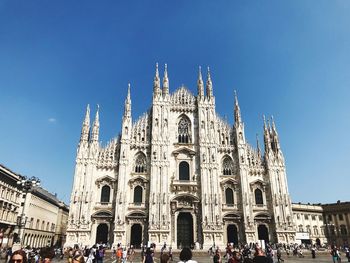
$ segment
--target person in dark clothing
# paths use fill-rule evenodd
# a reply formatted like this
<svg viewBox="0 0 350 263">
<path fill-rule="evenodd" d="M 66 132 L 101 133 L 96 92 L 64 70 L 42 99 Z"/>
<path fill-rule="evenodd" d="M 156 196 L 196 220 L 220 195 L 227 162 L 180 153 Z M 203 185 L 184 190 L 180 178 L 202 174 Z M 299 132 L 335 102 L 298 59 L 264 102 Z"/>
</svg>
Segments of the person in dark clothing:
<svg viewBox="0 0 350 263">
<path fill-rule="evenodd" d="M 269 260 L 265 255 L 261 248 L 256 248 L 255 256 L 253 260 L 254 263 L 269 263 Z"/>
</svg>

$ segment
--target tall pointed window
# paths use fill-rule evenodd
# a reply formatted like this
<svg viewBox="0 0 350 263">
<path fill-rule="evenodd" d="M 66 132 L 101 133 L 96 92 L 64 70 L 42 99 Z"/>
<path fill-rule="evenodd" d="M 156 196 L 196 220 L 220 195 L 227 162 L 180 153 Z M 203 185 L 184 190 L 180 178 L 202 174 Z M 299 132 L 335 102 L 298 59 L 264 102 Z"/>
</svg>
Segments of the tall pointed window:
<svg viewBox="0 0 350 263">
<path fill-rule="evenodd" d="M 260 189 L 256 189 L 255 192 L 255 204 L 258 205 L 263 205 L 263 198 L 262 191 Z"/>
<path fill-rule="evenodd" d="M 180 161 L 179 168 L 179 180 L 190 180 L 190 176 L 189 165 L 187 162 L 183 161 L 181 163 Z"/>
<path fill-rule="evenodd" d="M 228 157 L 227 156 L 223 159 L 222 166 L 222 174 L 225 175 L 232 175 L 233 171 L 233 165 L 232 160 Z"/>
<path fill-rule="evenodd" d="M 110 200 L 110 187 L 106 185 L 104 185 L 101 190 L 101 201 L 99 202 L 104 203 L 108 203 Z"/>
<path fill-rule="evenodd" d="M 185 116 L 183 116 L 180 120 L 178 124 L 178 143 L 191 143 L 191 137 L 190 133 L 191 129 L 191 124 L 189 119 Z"/>
<path fill-rule="evenodd" d="M 142 196 L 143 190 L 141 186 L 136 186 L 134 189 L 134 203 L 137 204 L 141 204 L 142 202 Z"/>
<path fill-rule="evenodd" d="M 234 202 L 234 198 L 233 191 L 231 188 L 226 188 L 225 192 L 226 200 L 226 205 L 231 206 L 233 206 Z"/>
<path fill-rule="evenodd" d="M 136 172 L 134 173 L 143 173 L 147 172 L 146 167 L 146 158 L 144 154 L 140 153 L 136 156 L 134 171 Z"/>
</svg>

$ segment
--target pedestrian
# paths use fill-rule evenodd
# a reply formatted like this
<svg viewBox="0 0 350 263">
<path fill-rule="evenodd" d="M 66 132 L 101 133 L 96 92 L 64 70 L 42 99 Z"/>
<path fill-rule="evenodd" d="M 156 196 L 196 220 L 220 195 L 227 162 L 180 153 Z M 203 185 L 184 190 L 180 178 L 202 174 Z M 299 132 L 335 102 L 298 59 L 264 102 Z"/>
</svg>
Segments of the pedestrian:
<svg viewBox="0 0 350 263">
<path fill-rule="evenodd" d="M 254 263 L 269 263 L 269 260 L 265 255 L 262 249 L 260 248 L 256 248 L 255 256 L 253 260 Z"/>
<path fill-rule="evenodd" d="M 170 258 L 168 254 L 167 253 L 163 253 L 161 257 L 160 258 L 160 263 L 166 263 L 170 262 Z"/>
<path fill-rule="evenodd" d="M 127 259 L 127 251 L 126 247 L 124 247 L 122 255 L 122 262 L 125 263 L 126 263 Z"/>
<path fill-rule="evenodd" d="M 105 252 L 103 246 L 99 246 L 98 251 L 97 249 L 95 257 L 96 259 L 96 263 L 103 263 L 104 256 Z"/>
<path fill-rule="evenodd" d="M 284 259 L 282 259 L 282 249 L 280 246 L 277 250 L 277 258 L 278 262 L 284 262 Z"/>
<path fill-rule="evenodd" d="M 316 249 L 315 244 L 311 249 L 312 258 L 316 258 Z"/>
<path fill-rule="evenodd" d="M 75 250 L 73 253 L 72 261 L 70 262 L 75 263 L 85 263 L 84 257 L 82 252 L 79 250 Z"/>
<path fill-rule="evenodd" d="M 27 263 L 27 258 L 26 254 L 24 250 L 18 250 L 12 253 L 11 254 L 9 261 L 9 263 Z"/>
<path fill-rule="evenodd" d="M 333 246 L 331 250 L 332 260 L 333 258 L 333 263 L 337 263 L 342 261 L 341 260 L 339 252 L 336 246 Z"/>
<path fill-rule="evenodd" d="M 220 253 L 218 249 L 217 249 L 213 258 L 213 263 L 221 263 L 222 261 Z"/>
<path fill-rule="evenodd" d="M 349 263 L 350 261 L 350 252 L 349 247 L 346 247 L 345 250 L 346 256 L 348 260 Z"/>
<path fill-rule="evenodd" d="M 130 263 L 133 263 L 135 251 L 133 245 L 131 245 L 128 250 L 128 259 Z"/>
<path fill-rule="evenodd" d="M 179 255 L 181 261 L 178 262 L 181 263 L 185 263 L 183 262 L 190 263 L 197 263 L 197 261 L 192 260 L 192 253 L 190 249 L 191 248 L 185 247 L 184 247 L 180 253 L 180 257 Z"/>
<path fill-rule="evenodd" d="M 151 248 L 147 248 L 147 249 L 143 258 L 143 263 L 152 263 L 154 262 L 153 258 L 153 254 L 151 250 Z"/>
<path fill-rule="evenodd" d="M 53 248 L 52 248 L 46 247 L 48 248 L 44 248 L 40 249 L 40 262 L 50 263 L 54 257 L 55 256 L 55 252 Z"/>
</svg>

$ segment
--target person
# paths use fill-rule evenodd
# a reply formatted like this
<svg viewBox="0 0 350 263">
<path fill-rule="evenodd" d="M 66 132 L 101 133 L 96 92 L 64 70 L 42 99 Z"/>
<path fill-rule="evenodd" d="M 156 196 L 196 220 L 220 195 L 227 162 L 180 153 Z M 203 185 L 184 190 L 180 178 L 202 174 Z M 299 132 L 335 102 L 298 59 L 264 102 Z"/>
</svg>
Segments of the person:
<svg viewBox="0 0 350 263">
<path fill-rule="evenodd" d="M 213 258 L 213 263 L 221 263 L 221 256 L 219 250 L 217 249 Z"/>
<path fill-rule="evenodd" d="M 99 248 L 96 252 L 95 255 L 96 253 L 95 257 L 96 259 L 96 263 L 103 263 L 104 256 L 105 252 L 103 246 L 99 246 Z"/>
<path fill-rule="evenodd" d="M 241 258 L 239 252 L 237 251 L 231 251 L 228 261 L 228 263 L 239 263 L 241 262 Z"/>
<path fill-rule="evenodd" d="M 333 258 L 333 263 L 337 263 L 341 261 L 339 252 L 336 246 L 333 246 L 331 250 L 332 260 Z"/>
<path fill-rule="evenodd" d="M 265 255 L 262 249 L 260 248 L 256 248 L 255 256 L 253 260 L 254 263 L 269 263 L 269 260 Z"/>
<path fill-rule="evenodd" d="M 11 258 L 12 254 L 12 249 L 10 246 L 8 249 L 7 247 L 6 254 L 6 262 L 9 262 Z"/>
<path fill-rule="evenodd" d="M 131 245 L 128 250 L 128 258 L 129 262 L 133 263 L 135 251 L 133 245 Z"/>
<path fill-rule="evenodd" d="M 55 252 L 53 248 L 46 247 L 41 249 L 39 255 L 40 253 L 40 257 L 41 261 L 40 262 L 50 263 L 54 257 L 55 256 Z"/>
<path fill-rule="evenodd" d="M 73 253 L 73 255 L 71 263 L 85 263 L 84 257 L 83 253 L 79 250 L 75 250 Z"/>
<path fill-rule="evenodd" d="M 280 246 L 277 250 L 277 256 L 278 262 L 284 262 L 284 259 L 282 259 L 282 249 Z"/>
<path fill-rule="evenodd" d="M 166 263 L 170 262 L 170 258 L 168 254 L 167 253 L 163 253 L 161 257 L 160 258 L 160 263 Z"/>
<path fill-rule="evenodd" d="M 151 263 L 155 262 L 153 260 L 153 254 L 150 247 L 148 247 L 144 255 L 143 259 L 143 263 Z"/>
<path fill-rule="evenodd" d="M 171 260 L 172 262 L 173 260 L 173 255 L 172 250 L 172 246 L 170 246 L 169 249 L 169 257 Z"/>
<path fill-rule="evenodd" d="M 316 258 L 316 249 L 315 244 L 311 249 L 312 258 Z"/>
<path fill-rule="evenodd" d="M 181 261 L 178 262 L 180 263 L 197 263 L 197 261 L 192 260 L 192 253 L 190 249 L 191 248 L 184 247 L 180 253 L 180 257 L 179 255 Z"/>
<path fill-rule="evenodd" d="M 120 244 L 118 244 L 117 249 L 116 255 L 117 259 L 117 262 L 120 263 L 122 259 L 122 252 L 123 252 L 122 248 Z"/>
<path fill-rule="evenodd" d="M 122 255 L 122 262 L 125 263 L 126 263 L 128 254 L 127 251 L 126 247 L 124 247 Z"/>
<path fill-rule="evenodd" d="M 346 247 L 345 250 L 345 254 L 348 260 L 349 263 L 350 261 L 350 252 L 349 247 Z"/>
<path fill-rule="evenodd" d="M 23 250 L 18 250 L 12 253 L 10 258 L 9 263 L 27 263 L 27 259 L 26 252 Z"/>
</svg>

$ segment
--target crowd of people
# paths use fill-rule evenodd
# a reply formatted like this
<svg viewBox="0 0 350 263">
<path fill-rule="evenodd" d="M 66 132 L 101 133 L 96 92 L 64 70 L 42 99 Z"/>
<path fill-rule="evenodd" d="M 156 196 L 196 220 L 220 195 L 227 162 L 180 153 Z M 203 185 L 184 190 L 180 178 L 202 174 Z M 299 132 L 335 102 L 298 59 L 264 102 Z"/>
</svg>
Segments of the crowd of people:
<svg viewBox="0 0 350 263">
<path fill-rule="evenodd" d="M 133 246 L 123 246 L 119 244 L 111 249 L 102 244 L 97 244 L 91 247 L 80 247 L 77 245 L 73 248 L 68 248 L 64 251 L 60 249 L 47 248 L 35 249 L 29 247 L 15 251 L 10 248 L 6 249 L 6 259 L 5 263 L 50 263 L 53 258 L 62 259 L 67 258 L 66 263 L 103 263 L 106 254 L 106 250 L 110 249 L 112 261 L 118 263 L 135 262 L 135 250 Z M 284 262 L 287 257 L 304 257 L 302 250 L 309 249 L 312 258 L 316 258 L 318 247 L 314 246 L 277 244 L 272 245 L 266 244 L 263 249 L 259 244 L 250 244 L 235 246 L 230 242 L 223 251 L 214 244 L 208 251 L 208 253 L 213 263 L 263 263 Z M 174 261 L 172 248 L 165 243 L 158 252 L 156 258 L 156 245 L 153 243 L 148 246 L 142 246 L 141 251 L 141 259 L 143 263 L 151 263 L 155 262 L 166 263 Z M 349 263 L 350 261 L 350 252 L 348 246 L 340 248 L 332 246 L 328 249 L 333 263 L 337 263 L 341 262 L 341 253 L 344 253 Z M 179 259 L 178 263 L 198 263 L 192 259 L 192 250 L 184 246 L 179 255 Z"/>
</svg>

